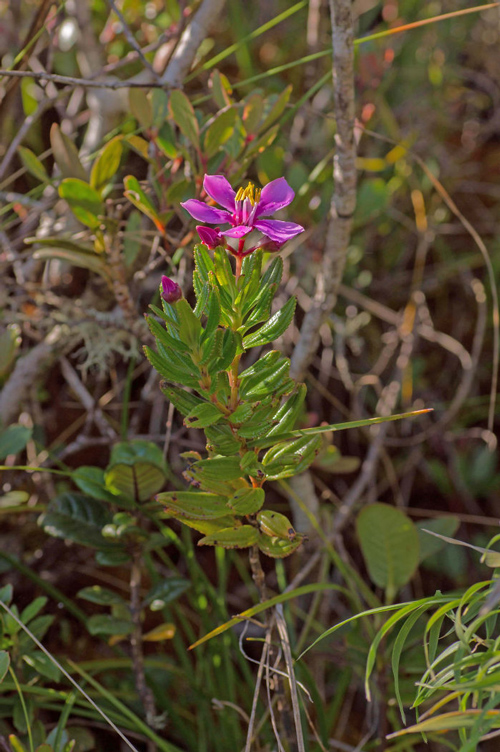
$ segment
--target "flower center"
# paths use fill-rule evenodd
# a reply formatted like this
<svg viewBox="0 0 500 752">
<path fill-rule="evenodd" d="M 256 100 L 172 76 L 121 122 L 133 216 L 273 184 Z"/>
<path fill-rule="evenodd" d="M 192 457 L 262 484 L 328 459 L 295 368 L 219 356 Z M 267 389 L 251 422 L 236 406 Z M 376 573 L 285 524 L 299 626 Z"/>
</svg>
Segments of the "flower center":
<svg viewBox="0 0 500 752">
<path fill-rule="evenodd" d="M 261 189 L 256 189 L 253 183 L 249 182 L 247 187 L 244 189 L 240 187 L 236 195 L 235 201 L 243 201 L 247 198 L 252 206 L 253 207 L 259 202 L 261 194 Z"/>
</svg>

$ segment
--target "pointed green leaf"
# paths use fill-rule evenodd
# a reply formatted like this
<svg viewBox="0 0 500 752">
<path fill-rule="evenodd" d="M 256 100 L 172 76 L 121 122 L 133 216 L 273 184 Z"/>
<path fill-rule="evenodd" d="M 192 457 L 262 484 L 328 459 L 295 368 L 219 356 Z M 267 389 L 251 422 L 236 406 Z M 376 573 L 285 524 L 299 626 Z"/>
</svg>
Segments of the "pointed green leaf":
<svg viewBox="0 0 500 752">
<path fill-rule="evenodd" d="M 192 106 L 186 95 L 180 90 L 173 90 L 170 95 L 169 105 L 171 116 L 183 134 L 195 147 L 199 148 L 199 129 L 197 120 Z"/>
<path fill-rule="evenodd" d="M 93 165 L 90 176 L 90 184 L 100 195 L 108 183 L 112 182 L 115 177 L 119 167 L 123 150 L 121 136 L 117 136 L 110 140 L 100 152 Z M 130 91 L 139 91 L 137 88 Z"/>
<path fill-rule="evenodd" d="M 421 562 L 428 557 L 438 553 L 447 543 L 425 532 L 424 528 L 438 534 L 451 537 L 455 534 L 460 524 L 459 517 L 449 516 L 423 520 L 416 523 L 419 537 L 420 548 L 419 559 Z"/>
<path fill-rule="evenodd" d="M 201 480 L 208 479 L 212 479 L 228 481 L 236 480 L 242 476 L 240 464 L 240 457 L 217 457 L 201 460 L 193 463 L 190 470 L 195 476 Z"/>
<path fill-rule="evenodd" d="M 296 300 L 292 296 L 278 312 L 273 315 L 270 320 L 256 332 L 248 335 L 243 338 L 243 346 L 246 348 L 262 346 L 275 340 L 283 334 L 291 323 L 293 319 L 296 304 Z"/>
<path fill-rule="evenodd" d="M 285 88 L 281 94 L 277 95 L 271 95 L 266 101 L 265 105 L 267 112 L 259 127 L 259 131 L 264 131 L 272 125 L 280 116 L 283 113 L 290 98 L 292 90 L 292 86 L 290 85 Z"/>
<path fill-rule="evenodd" d="M 228 515 L 211 520 L 205 520 L 193 519 L 178 516 L 177 519 L 185 525 L 205 535 L 211 535 L 223 529 L 233 526 L 235 522 L 235 516 L 229 513 Z"/>
<path fill-rule="evenodd" d="M 194 395 L 178 387 L 162 384 L 161 390 L 178 411 L 185 416 L 190 414 L 192 410 L 204 404 L 206 404 L 205 401 Z"/>
<path fill-rule="evenodd" d="M 80 161 L 77 148 L 72 139 L 62 132 L 58 124 L 54 123 L 51 128 L 50 133 L 50 141 L 55 161 L 61 173 L 63 178 L 77 178 L 85 182 L 87 178 L 86 172 Z"/>
<path fill-rule="evenodd" d="M 131 88 L 129 91 L 129 104 L 130 110 L 133 116 L 138 122 L 142 128 L 146 130 L 150 129 L 153 124 L 153 109 L 151 101 L 144 89 L 138 88 Z"/>
<path fill-rule="evenodd" d="M 183 298 L 176 303 L 176 310 L 179 317 L 180 326 L 179 327 L 179 333 L 181 340 L 193 349 L 199 346 L 202 329 L 200 321 L 194 313 L 188 302 Z"/>
<path fill-rule="evenodd" d="M 222 108 L 233 103 L 230 96 L 232 89 L 228 79 L 224 74 L 215 69 L 212 73 L 209 80 L 209 88 L 211 89 L 212 95 L 218 107 Z"/>
<path fill-rule="evenodd" d="M 237 116 L 237 111 L 235 107 L 230 107 L 218 114 L 213 121 L 207 128 L 204 139 L 204 151 L 207 158 L 212 157 L 219 149 L 231 136 L 233 132 L 235 123 Z"/>
<path fill-rule="evenodd" d="M 124 178 L 124 182 L 125 190 L 124 194 L 132 204 L 148 217 L 155 225 L 162 234 L 165 230 L 165 225 L 161 220 L 156 209 L 140 185 L 139 182 L 135 176 L 129 175 Z"/>
<path fill-rule="evenodd" d="M 197 545 L 205 545 L 220 546 L 224 548 L 246 548 L 255 545 L 259 537 L 258 531 L 255 527 L 248 525 L 244 525 L 240 527 L 223 529 L 211 535 L 206 536 L 199 541 Z"/>
<path fill-rule="evenodd" d="M 50 182 L 50 178 L 41 160 L 27 147 L 19 146 L 18 148 L 18 152 L 24 167 L 28 172 L 42 182 Z"/>
</svg>

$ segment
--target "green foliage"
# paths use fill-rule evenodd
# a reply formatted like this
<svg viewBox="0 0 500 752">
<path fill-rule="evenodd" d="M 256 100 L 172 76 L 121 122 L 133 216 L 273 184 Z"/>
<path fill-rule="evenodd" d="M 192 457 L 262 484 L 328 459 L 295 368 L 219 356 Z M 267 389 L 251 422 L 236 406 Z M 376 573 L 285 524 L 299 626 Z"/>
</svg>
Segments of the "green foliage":
<svg viewBox="0 0 500 752">
<path fill-rule="evenodd" d="M 392 601 L 398 590 L 406 584 L 414 574 L 419 562 L 419 537 L 416 527 L 403 511 L 385 504 L 375 503 L 364 508 L 357 517 L 356 526 L 361 547 L 370 577 L 375 584 L 385 590 L 388 601 Z"/>
</svg>

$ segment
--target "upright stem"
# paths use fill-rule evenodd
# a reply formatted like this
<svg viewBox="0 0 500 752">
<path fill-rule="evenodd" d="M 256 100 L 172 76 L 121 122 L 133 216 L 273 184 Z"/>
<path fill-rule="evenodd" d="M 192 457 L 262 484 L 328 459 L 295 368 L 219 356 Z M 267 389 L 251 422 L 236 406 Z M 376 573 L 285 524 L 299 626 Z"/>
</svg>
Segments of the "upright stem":
<svg viewBox="0 0 500 752">
<path fill-rule="evenodd" d="M 139 549 L 135 549 L 132 556 L 132 564 L 130 580 L 130 608 L 131 616 L 134 628 L 130 640 L 131 646 L 133 670 L 135 681 L 136 689 L 143 706 L 148 724 L 152 724 L 157 714 L 153 695 L 145 680 L 144 663 L 144 658 L 142 640 L 141 610 L 140 606 L 141 566 L 141 555 Z"/>
</svg>

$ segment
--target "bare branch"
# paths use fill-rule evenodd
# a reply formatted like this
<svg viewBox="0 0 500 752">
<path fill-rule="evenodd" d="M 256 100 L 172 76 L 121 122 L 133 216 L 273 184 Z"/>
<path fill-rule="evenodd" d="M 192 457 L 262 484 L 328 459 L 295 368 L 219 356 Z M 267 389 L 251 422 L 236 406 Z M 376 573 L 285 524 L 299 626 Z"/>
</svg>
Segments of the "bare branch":
<svg viewBox="0 0 500 752">
<path fill-rule="evenodd" d="M 335 137 L 336 150 L 333 168 L 335 185 L 331 208 L 331 216 L 327 232 L 322 268 L 316 282 L 316 290 L 312 305 L 304 319 L 299 340 L 292 356 L 290 373 L 296 380 L 301 380 L 317 348 L 320 326 L 333 309 L 337 300 L 338 288 L 342 278 L 351 233 L 352 221 L 356 199 L 356 151 L 354 135 L 354 46 L 351 0 L 330 0 L 333 46 L 333 73 L 334 107 L 337 130 Z"/>
<path fill-rule="evenodd" d="M 161 83 L 165 86 L 175 88 L 180 87 L 185 77 L 188 73 L 201 43 L 207 35 L 210 28 L 215 22 L 225 3 L 225 0 L 203 0 L 194 18 L 184 31 L 168 65 L 161 78 Z"/>
</svg>

